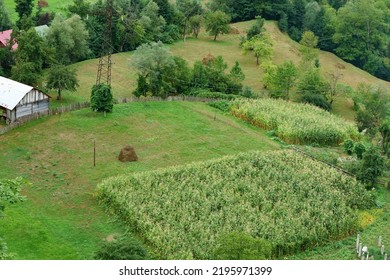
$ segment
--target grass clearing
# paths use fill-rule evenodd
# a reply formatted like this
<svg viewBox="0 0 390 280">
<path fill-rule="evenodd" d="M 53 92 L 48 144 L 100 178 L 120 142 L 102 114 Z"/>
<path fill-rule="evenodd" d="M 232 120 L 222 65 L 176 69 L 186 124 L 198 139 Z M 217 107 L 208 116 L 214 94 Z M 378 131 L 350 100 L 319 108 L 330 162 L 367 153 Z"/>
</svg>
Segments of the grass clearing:
<svg viewBox="0 0 390 280">
<path fill-rule="evenodd" d="M 4 237 L 11 253 L 15 253 L 18 259 L 91 259 L 98 243 L 109 235 L 124 232 L 124 227 L 115 217 L 104 213 L 93 196 L 97 184 L 102 180 L 111 176 L 149 170 L 209 159 L 251 150 L 276 150 L 280 146 L 271 140 L 263 132 L 231 117 L 225 115 L 203 103 L 171 102 L 142 102 L 116 105 L 113 114 L 109 114 L 105 117 L 87 109 L 41 119 L 27 124 L 0 136 L 0 177 L 9 178 L 24 176 L 34 185 L 21 191 L 28 200 L 19 204 L 7 205 L 5 218 L 0 219 L 0 236 Z M 124 164 L 117 160 L 120 149 L 129 143 L 134 146 L 140 160 L 134 163 Z M 97 166 L 93 168 L 93 140 L 96 140 L 97 154 Z"/>
</svg>

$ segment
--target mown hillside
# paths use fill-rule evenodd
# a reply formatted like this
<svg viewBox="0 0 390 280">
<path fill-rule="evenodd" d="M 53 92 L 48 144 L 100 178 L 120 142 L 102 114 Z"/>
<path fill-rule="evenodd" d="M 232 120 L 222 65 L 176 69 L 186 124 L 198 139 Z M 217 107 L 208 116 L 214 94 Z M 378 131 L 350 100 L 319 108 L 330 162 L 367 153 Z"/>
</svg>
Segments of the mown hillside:
<svg viewBox="0 0 390 280">
<path fill-rule="evenodd" d="M 253 23 L 253 21 L 232 24 L 232 26 L 238 29 L 241 34 L 231 34 L 220 36 L 217 41 L 213 41 L 211 36 L 204 32 L 201 33 L 198 39 L 190 38 L 185 41 L 180 41 L 168 46 L 172 53 L 185 59 L 191 64 L 201 59 L 209 54 L 216 56 L 221 55 L 230 67 L 234 66 L 235 60 L 239 62 L 245 75 L 244 84 L 251 87 L 257 91 L 263 90 L 262 80 L 263 72 L 256 64 L 256 59 L 250 54 L 244 55 L 242 50 L 239 46 L 241 36 L 245 36 L 246 32 Z M 356 67 L 340 59 L 336 56 L 328 52 L 319 51 L 319 56 L 322 74 L 325 76 L 335 71 L 341 71 L 343 75 L 340 81 L 355 88 L 359 83 L 366 83 L 378 85 L 383 85 L 390 89 L 390 83 L 379 79 Z M 129 97 L 135 88 L 137 75 L 135 70 L 130 66 L 130 62 L 132 53 L 118 53 L 113 55 L 112 82 L 115 97 Z M 278 29 L 276 21 L 267 21 L 265 25 L 266 31 L 271 37 L 273 41 L 273 51 L 274 49 L 273 61 L 277 64 L 290 60 L 298 64 L 301 58 L 299 49 L 300 45 Z M 74 66 L 77 70 L 80 81 L 80 87 L 76 93 L 69 94 L 64 96 L 64 103 L 89 100 L 91 87 L 95 83 L 98 60 L 94 59 L 75 64 Z M 334 112 L 351 120 L 355 117 L 352 109 L 352 101 L 344 97 L 336 99 L 334 106 Z"/>
</svg>

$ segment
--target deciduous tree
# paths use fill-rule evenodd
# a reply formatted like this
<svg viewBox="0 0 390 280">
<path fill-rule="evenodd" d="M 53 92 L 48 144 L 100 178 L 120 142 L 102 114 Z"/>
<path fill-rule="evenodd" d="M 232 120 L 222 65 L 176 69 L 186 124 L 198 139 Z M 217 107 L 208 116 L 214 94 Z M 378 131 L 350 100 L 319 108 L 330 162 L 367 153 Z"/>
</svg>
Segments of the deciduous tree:
<svg viewBox="0 0 390 280">
<path fill-rule="evenodd" d="M 222 34 L 226 34 L 229 33 L 230 29 L 229 23 L 231 19 L 229 15 L 221 11 L 216 11 L 206 15 L 205 21 L 206 31 L 208 31 L 211 36 L 214 36 L 214 41 L 216 40 L 218 35 Z"/>
<path fill-rule="evenodd" d="M 59 64 L 53 66 L 48 70 L 47 81 L 47 88 L 52 89 L 56 89 L 58 94 L 57 99 L 60 100 L 62 99 L 61 92 L 64 90 L 75 91 L 79 85 L 78 83 L 76 71 L 64 65 Z"/>
</svg>

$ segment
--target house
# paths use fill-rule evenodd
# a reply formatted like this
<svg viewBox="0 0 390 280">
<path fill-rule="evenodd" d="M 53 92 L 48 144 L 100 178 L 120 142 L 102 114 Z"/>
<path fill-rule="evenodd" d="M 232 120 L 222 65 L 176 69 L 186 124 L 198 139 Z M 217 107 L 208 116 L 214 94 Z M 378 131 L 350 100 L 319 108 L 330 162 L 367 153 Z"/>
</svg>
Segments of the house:
<svg viewBox="0 0 390 280">
<path fill-rule="evenodd" d="M 6 47 L 8 43 L 11 39 L 12 30 L 7 30 L 0 32 L 0 48 L 4 48 Z M 17 42 L 12 45 L 12 50 L 16 50 L 18 46 Z"/>
<path fill-rule="evenodd" d="M 7 30 L 0 32 L 0 48 L 5 48 L 7 44 L 11 39 L 12 29 L 11 30 Z M 45 37 L 49 29 L 50 28 L 46 25 L 43 25 L 39 26 L 33 27 L 39 36 L 44 37 Z M 16 50 L 18 48 L 18 44 L 16 41 L 12 46 L 12 50 Z"/>
<path fill-rule="evenodd" d="M 21 118 L 38 113 L 43 113 L 48 112 L 49 108 L 50 97 L 46 94 L 39 90 L 33 87 L 8 79 L 4 77 L 0 76 L 0 117 L 5 119 L 7 123 L 11 123 Z"/>
</svg>

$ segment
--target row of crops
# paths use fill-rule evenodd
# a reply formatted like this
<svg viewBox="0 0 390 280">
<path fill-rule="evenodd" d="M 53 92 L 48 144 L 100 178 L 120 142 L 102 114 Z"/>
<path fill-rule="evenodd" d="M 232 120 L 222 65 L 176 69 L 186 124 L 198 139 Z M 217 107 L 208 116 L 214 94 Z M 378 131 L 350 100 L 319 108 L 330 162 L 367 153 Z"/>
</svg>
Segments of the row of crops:
<svg viewBox="0 0 390 280">
<path fill-rule="evenodd" d="M 353 178 L 345 175 L 327 166 L 289 150 L 268 153 L 250 152 L 215 160 L 131 175 L 111 178 L 104 181 L 98 186 L 98 198 L 126 220 L 132 229 L 136 230 L 155 251 L 158 258 L 165 259 L 212 259 L 220 235 L 231 232 L 240 232 L 268 240 L 272 245 L 275 258 L 287 253 L 292 253 L 351 233 L 357 229 L 357 208 L 372 207 L 373 197 Z"/>
<path fill-rule="evenodd" d="M 356 125 L 319 108 L 308 104 L 294 103 L 278 99 L 267 99 L 251 100 L 241 99 L 233 102 L 231 109 L 232 114 L 251 123 L 256 126 L 269 130 L 274 130 L 278 137 L 288 143 L 293 144 L 306 144 L 335 145 L 339 144 L 348 138 L 355 139 L 359 137 L 359 134 Z"/>
</svg>

